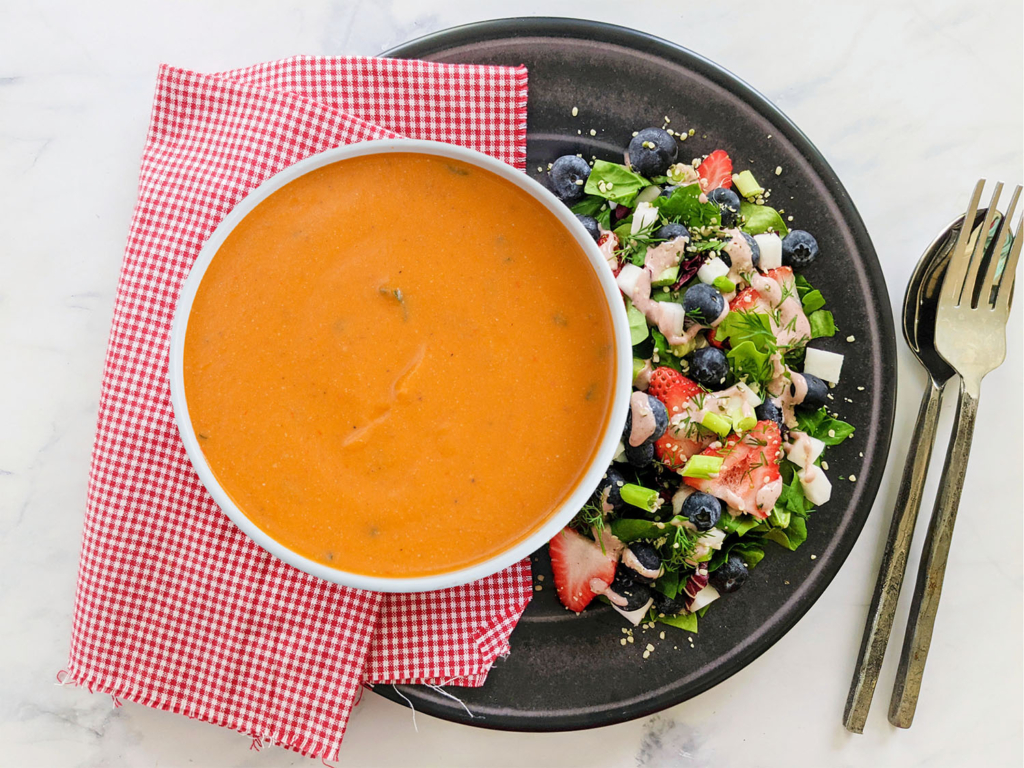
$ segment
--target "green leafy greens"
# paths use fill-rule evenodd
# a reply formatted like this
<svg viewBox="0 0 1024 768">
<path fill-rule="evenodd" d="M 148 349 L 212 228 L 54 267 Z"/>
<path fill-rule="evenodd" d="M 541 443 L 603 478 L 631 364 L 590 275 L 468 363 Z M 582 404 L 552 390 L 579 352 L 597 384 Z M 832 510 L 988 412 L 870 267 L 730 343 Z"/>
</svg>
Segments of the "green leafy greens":
<svg viewBox="0 0 1024 768">
<path fill-rule="evenodd" d="M 649 186 L 646 179 L 633 172 L 623 165 L 596 159 L 584 188 L 585 193 L 622 205 L 630 205 L 641 188 Z"/>
<path fill-rule="evenodd" d="M 742 224 L 741 229 L 751 235 L 764 233 L 770 230 L 777 232 L 781 237 L 785 237 L 789 231 L 780 214 L 771 206 L 754 204 L 741 200 L 740 207 L 740 214 L 742 218 Z"/>
</svg>

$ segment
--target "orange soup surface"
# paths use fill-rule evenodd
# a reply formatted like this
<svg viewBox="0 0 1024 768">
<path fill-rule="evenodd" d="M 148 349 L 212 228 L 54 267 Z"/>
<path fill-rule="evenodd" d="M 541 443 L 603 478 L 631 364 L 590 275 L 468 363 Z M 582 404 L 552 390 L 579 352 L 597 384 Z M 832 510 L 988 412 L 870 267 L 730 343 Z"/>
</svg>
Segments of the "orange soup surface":
<svg viewBox="0 0 1024 768">
<path fill-rule="evenodd" d="M 184 385 L 192 425 L 215 477 L 245 515 L 272 538 L 310 559 L 347 571 L 374 576 L 405 577 L 448 572 L 486 560 L 527 537 L 571 494 L 595 453 L 612 405 L 615 353 L 611 317 L 599 283 L 581 248 L 550 212 L 518 187 L 484 170 L 448 159 L 410 153 L 350 158 L 308 173 L 268 197 L 237 226 L 215 256 L 199 287 L 189 319 L 184 350 Z"/>
</svg>

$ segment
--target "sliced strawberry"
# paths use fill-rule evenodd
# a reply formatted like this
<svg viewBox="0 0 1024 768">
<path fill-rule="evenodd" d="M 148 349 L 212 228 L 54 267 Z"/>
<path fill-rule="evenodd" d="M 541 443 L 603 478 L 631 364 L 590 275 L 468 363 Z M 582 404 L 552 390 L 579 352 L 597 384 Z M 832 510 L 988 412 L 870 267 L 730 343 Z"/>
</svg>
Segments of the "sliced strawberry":
<svg viewBox="0 0 1024 768">
<path fill-rule="evenodd" d="M 651 375 L 647 391 L 649 395 L 651 395 L 665 402 L 665 396 L 670 389 L 680 382 L 690 381 L 680 373 L 666 366 L 662 366 L 655 369 Z"/>
<path fill-rule="evenodd" d="M 701 190 L 707 192 L 720 187 L 729 189 L 732 185 L 732 177 L 733 165 L 731 159 L 724 150 L 719 149 L 709 154 L 697 168 Z"/>
<path fill-rule="evenodd" d="M 671 424 L 665 434 L 655 442 L 655 453 L 657 460 L 672 470 L 679 470 L 683 468 L 690 457 L 699 453 L 706 449 L 715 438 L 712 434 L 692 426 L 676 428 Z"/>
<path fill-rule="evenodd" d="M 549 551 L 557 594 L 562 603 L 570 610 L 580 613 L 598 594 L 602 594 L 614 579 L 619 555 L 619 547 L 609 546 L 607 539 L 603 550 L 601 544 L 585 537 L 567 526 L 549 542 Z"/>
<path fill-rule="evenodd" d="M 669 426 L 664 435 L 655 442 L 655 454 L 657 459 L 671 469 L 680 469 L 689 457 L 703 450 L 711 442 L 711 438 L 684 419 L 680 424 L 680 416 L 685 414 L 689 402 L 696 396 L 704 391 L 698 384 L 674 371 L 669 374 L 663 374 L 658 382 L 658 389 L 654 391 L 649 387 L 648 394 L 653 394 L 665 404 L 669 417 Z M 660 371 L 669 369 L 659 368 L 654 375 L 658 375 Z"/>
<path fill-rule="evenodd" d="M 721 448 L 707 448 L 702 455 L 723 457 L 724 461 L 716 478 L 684 478 L 684 482 L 694 488 L 717 497 L 731 508 L 740 512 L 752 514 L 759 519 L 767 518 L 781 493 L 782 483 L 779 468 L 779 454 L 781 439 L 778 425 L 774 421 L 762 420 L 741 438 L 732 435 Z"/>
</svg>

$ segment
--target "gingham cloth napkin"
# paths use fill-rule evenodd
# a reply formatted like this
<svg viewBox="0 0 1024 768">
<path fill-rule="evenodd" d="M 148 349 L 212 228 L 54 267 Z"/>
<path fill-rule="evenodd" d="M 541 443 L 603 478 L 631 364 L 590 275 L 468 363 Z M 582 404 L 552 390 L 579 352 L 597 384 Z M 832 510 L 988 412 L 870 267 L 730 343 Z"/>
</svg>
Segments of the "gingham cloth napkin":
<svg viewBox="0 0 1024 768">
<path fill-rule="evenodd" d="M 362 682 L 480 685 L 497 657 L 508 652 L 508 636 L 531 596 L 529 560 L 472 585 L 423 595 L 385 595 L 339 587 L 290 568 L 251 542 L 220 512 L 192 469 L 174 423 L 168 380 L 169 331 L 179 291 L 205 240 L 242 197 L 270 176 L 301 159 L 337 145 L 393 136 L 438 140 L 474 148 L 524 169 L 527 77 L 525 68 L 448 65 L 358 57 L 298 57 L 211 76 L 162 66 L 141 166 L 139 191 L 118 288 L 104 374 L 90 477 L 69 664 L 63 681 L 222 725 L 315 757 L 336 759 L 349 714 Z"/>
</svg>

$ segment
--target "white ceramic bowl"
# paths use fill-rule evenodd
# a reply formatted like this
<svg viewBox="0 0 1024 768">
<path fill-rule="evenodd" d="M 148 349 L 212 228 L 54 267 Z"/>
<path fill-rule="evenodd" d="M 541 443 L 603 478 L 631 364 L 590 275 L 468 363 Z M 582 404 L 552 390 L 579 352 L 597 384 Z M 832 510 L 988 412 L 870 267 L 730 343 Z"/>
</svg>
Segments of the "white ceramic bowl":
<svg viewBox="0 0 1024 768">
<path fill-rule="evenodd" d="M 539 183 L 501 161 L 472 150 L 437 142 L 408 140 L 380 140 L 334 148 L 301 161 L 273 176 L 244 198 L 221 223 L 204 246 L 181 291 L 172 326 L 169 365 L 172 402 L 177 425 L 191 461 L 205 487 L 230 519 L 253 541 L 288 564 L 317 577 L 355 588 L 388 592 L 428 591 L 460 585 L 491 575 L 529 555 L 552 538 L 588 500 L 611 461 L 624 426 L 631 388 L 632 358 L 627 318 L 620 293 L 599 249 L 572 212 Z M 189 416 L 183 376 L 183 351 L 189 317 L 196 292 L 211 261 L 229 234 L 258 204 L 286 184 L 317 168 L 350 158 L 381 153 L 417 153 L 451 158 L 485 169 L 523 189 L 552 212 L 581 245 L 600 282 L 611 311 L 615 348 L 615 375 L 612 413 L 593 461 L 571 495 L 535 533 L 484 562 L 453 571 L 421 577 L 391 578 L 363 575 L 340 570 L 306 558 L 267 535 L 245 515 L 218 483 L 199 445 Z"/>
</svg>

